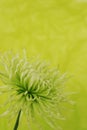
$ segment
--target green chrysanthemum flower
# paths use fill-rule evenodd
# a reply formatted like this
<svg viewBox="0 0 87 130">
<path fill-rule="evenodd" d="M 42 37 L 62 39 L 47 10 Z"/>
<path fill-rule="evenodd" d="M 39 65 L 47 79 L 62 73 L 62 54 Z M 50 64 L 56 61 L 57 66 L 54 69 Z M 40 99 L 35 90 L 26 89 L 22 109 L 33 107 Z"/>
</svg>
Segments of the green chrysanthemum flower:
<svg viewBox="0 0 87 130">
<path fill-rule="evenodd" d="M 4 85 L 0 89 L 1 89 L 0 94 L 8 93 L 9 97 L 5 104 L 3 105 L 7 105 L 8 103 L 9 107 L 7 111 L 9 115 L 10 114 L 14 114 L 14 115 L 18 114 L 18 116 L 17 121 L 19 117 L 21 112 L 26 113 L 27 118 L 29 119 L 29 123 L 31 123 L 33 121 L 39 123 L 36 123 L 39 128 L 39 130 L 41 129 L 45 130 L 41 122 L 43 122 L 47 124 L 50 128 L 54 130 L 58 130 L 59 128 L 57 120 L 62 119 L 64 118 L 61 115 L 60 110 L 62 102 L 65 101 L 65 97 L 63 93 L 63 86 L 65 75 L 61 75 L 58 69 L 53 69 L 45 62 L 37 60 L 30 60 L 26 58 L 28 57 L 22 57 L 18 55 L 14 55 L 11 53 L 7 53 L 2 56 L 0 56 L 0 78 Z M 16 122 L 16 127 L 18 122 Z M 14 128 L 14 130 L 15 130 L 18 128 Z M 4 115 L 6 113 L 5 111 Z M 39 120 L 43 119 L 42 120 L 42 121 Z"/>
</svg>

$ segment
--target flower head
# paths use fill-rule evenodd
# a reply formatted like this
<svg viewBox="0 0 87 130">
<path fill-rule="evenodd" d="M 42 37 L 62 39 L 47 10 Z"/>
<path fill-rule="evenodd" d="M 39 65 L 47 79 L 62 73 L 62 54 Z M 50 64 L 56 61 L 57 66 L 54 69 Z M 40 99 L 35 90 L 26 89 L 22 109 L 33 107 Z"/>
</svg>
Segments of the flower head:
<svg viewBox="0 0 87 130">
<path fill-rule="evenodd" d="M 8 113 L 9 114 L 17 114 L 20 110 L 24 112 L 28 118 L 29 119 L 29 123 L 33 123 L 31 122 L 34 121 L 34 123 L 38 124 L 39 129 L 42 128 L 43 128 L 43 122 L 47 124 L 48 126 L 54 130 L 58 130 L 58 124 L 57 120 L 62 119 L 64 118 L 61 115 L 60 110 L 62 102 L 65 100 L 65 97 L 63 93 L 63 86 L 65 75 L 61 75 L 58 69 L 52 69 L 46 62 L 38 60 L 30 60 L 26 57 L 22 57 L 18 55 L 15 55 L 9 52 L 0 57 L 0 78 L 4 85 L 5 86 L 0 87 L 0 94 L 8 93 L 9 96 L 5 104 L 5 105 L 9 104 Z"/>
</svg>

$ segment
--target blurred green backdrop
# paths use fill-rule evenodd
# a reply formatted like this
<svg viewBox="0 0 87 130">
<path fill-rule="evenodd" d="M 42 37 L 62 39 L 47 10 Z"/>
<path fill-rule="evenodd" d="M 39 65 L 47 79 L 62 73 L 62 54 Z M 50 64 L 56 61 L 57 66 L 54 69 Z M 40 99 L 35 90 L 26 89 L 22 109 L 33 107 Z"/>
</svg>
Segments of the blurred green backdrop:
<svg viewBox="0 0 87 130">
<path fill-rule="evenodd" d="M 24 48 L 26 49 L 29 56 L 29 57 L 34 56 L 40 55 L 42 58 L 48 60 L 53 66 L 58 65 L 59 65 L 60 70 L 63 72 L 67 72 L 74 76 L 68 81 L 67 85 L 70 91 L 75 91 L 79 93 L 75 96 L 75 98 L 76 104 L 73 109 L 72 113 L 67 114 L 67 120 L 62 122 L 61 125 L 62 126 L 64 130 L 87 130 L 87 4 L 86 0 L 85 1 L 77 0 L 0 0 L 0 52 L 5 52 L 3 51 L 11 50 L 15 52 L 19 52 L 21 53 Z M 0 130 L 9 130 L 8 123 L 6 119 L 7 118 L 0 118 Z M 19 130 L 27 130 L 27 124 L 21 121 L 22 125 L 20 126 Z"/>
</svg>

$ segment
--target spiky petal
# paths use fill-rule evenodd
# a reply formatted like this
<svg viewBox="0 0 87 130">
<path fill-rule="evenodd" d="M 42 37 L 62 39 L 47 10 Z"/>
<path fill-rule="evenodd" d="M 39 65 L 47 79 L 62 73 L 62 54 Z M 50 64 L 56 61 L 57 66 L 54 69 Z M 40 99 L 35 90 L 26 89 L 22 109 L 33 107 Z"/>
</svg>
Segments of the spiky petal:
<svg viewBox="0 0 87 130">
<path fill-rule="evenodd" d="M 53 69 L 45 62 L 38 60 L 30 60 L 26 57 L 22 57 L 18 55 L 14 55 L 11 53 L 7 53 L 0 57 L 0 64 L 1 68 L 0 73 L 0 78 L 3 83 L 6 86 L 0 88 L 1 91 L 0 92 L 1 94 L 8 93 L 9 97 L 5 104 L 4 105 L 10 104 L 9 105 L 9 107 L 7 111 L 9 112 L 9 114 L 17 113 L 21 110 L 25 113 L 26 113 L 28 120 L 29 118 L 29 123 L 34 121 L 39 123 L 36 123 L 39 128 L 43 128 L 42 123 L 41 122 L 43 122 L 47 124 L 48 126 L 54 130 L 58 130 L 59 128 L 58 123 L 57 125 L 57 120 L 62 119 L 63 119 L 60 112 L 60 107 L 65 97 L 63 93 L 63 87 L 64 79 L 65 75 L 61 75 L 58 69 Z M 40 122 L 39 122 L 41 119 L 42 121 Z"/>
</svg>

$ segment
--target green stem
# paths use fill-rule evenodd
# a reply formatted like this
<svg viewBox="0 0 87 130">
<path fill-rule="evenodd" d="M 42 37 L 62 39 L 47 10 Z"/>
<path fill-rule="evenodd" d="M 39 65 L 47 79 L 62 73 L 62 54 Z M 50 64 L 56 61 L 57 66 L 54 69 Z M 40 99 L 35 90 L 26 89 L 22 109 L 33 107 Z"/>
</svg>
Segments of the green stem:
<svg viewBox="0 0 87 130">
<path fill-rule="evenodd" d="M 17 130 L 19 125 L 20 116 L 21 114 L 21 110 L 20 110 L 17 117 L 14 128 L 13 130 Z"/>
</svg>

